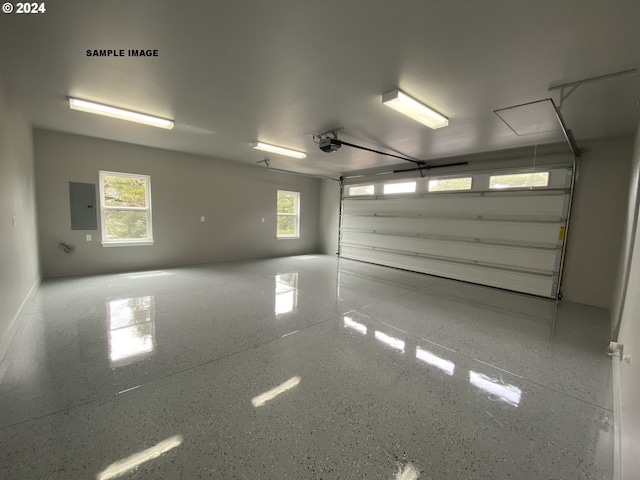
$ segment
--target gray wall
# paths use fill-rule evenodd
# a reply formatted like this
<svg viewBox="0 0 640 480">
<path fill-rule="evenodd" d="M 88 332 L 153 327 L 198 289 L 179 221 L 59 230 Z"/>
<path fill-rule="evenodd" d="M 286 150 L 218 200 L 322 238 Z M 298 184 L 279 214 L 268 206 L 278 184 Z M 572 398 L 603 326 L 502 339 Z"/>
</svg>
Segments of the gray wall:
<svg viewBox="0 0 640 480">
<path fill-rule="evenodd" d="M 40 252 L 44 277 L 50 277 L 155 268 L 217 261 L 318 253 L 318 230 L 320 183 L 317 179 L 270 172 L 263 167 L 220 161 L 205 157 L 45 130 L 34 130 Z M 72 231 L 70 226 L 68 181 L 95 183 L 97 188 L 99 170 L 151 175 L 154 246 L 102 247 L 100 228 L 96 231 Z M 278 189 L 301 191 L 301 239 L 278 239 L 276 235 L 276 193 Z M 74 244 L 76 248 L 72 254 L 65 254 L 58 246 L 59 242 Z M 85 234 L 93 234 L 93 241 L 86 242 Z M 206 221 L 201 223 L 200 216 L 205 216 Z"/>
<path fill-rule="evenodd" d="M 16 319 L 23 303 L 39 278 L 39 271 L 34 180 L 34 167 L 31 129 L 22 113 L 0 81 L 0 360 L 4 354 L 10 339 L 17 325 Z M 15 215 L 15 227 L 12 219 Z"/>
<path fill-rule="evenodd" d="M 332 180 L 322 180 L 320 192 L 320 214 L 319 237 L 319 251 L 322 253 L 335 255 L 338 250 L 339 209 L 340 207 L 340 188 L 338 183 Z"/>
<path fill-rule="evenodd" d="M 629 179 L 633 146 L 633 138 L 627 139 L 578 143 L 586 151 L 578 161 L 578 173 L 568 239 L 562 291 L 564 300 L 606 308 L 610 309 L 618 265 L 627 203 Z"/>
</svg>

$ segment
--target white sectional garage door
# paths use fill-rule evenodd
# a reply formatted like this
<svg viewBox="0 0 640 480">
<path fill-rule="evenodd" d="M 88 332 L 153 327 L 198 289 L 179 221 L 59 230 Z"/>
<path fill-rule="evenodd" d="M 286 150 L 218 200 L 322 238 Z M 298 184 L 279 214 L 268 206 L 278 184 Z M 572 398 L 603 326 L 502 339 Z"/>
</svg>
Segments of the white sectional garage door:
<svg viewBox="0 0 640 480">
<path fill-rule="evenodd" d="M 546 185 L 509 188 L 501 180 L 518 183 L 524 172 L 486 172 L 438 178 L 430 177 L 392 182 L 344 186 L 340 238 L 340 253 L 343 257 L 552 298 L 557 295 L 570 198 L 572 168 L 556 167 L 535 172 L 546 176 Z M 463 191 L 436 191 L 438 183 L 447 185 L 447 181 L 456 188 L 469 188 Z M 383 193 L 413 188 L 415 193 Z"/>
</svg>

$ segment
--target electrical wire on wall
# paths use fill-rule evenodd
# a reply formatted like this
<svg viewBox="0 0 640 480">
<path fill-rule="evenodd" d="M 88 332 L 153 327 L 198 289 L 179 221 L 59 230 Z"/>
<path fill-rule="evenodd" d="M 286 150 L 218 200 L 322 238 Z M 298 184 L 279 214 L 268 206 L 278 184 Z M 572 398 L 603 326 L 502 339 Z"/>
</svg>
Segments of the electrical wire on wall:
<svg viewBox="0 0 640 480">
<path fill-rule="evenodd" d="M 72 254 L 75 249 L 75 245 L 68 244 L 63 242 L 59 242 L 58 247 L 66 254 Z"/>
</svg>

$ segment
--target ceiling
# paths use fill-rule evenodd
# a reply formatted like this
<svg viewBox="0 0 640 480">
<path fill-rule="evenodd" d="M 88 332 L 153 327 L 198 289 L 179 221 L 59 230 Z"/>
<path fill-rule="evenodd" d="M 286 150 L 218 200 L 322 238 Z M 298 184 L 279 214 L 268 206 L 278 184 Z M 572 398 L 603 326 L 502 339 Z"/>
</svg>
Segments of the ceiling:
<svg viewBox="0 0 640 480">
<path fill-rule="evenodd" d="M 250 146 L 257 140 L 308 152 L 303 161 L 268 153 L 272 167 L 328 175 L 399 163 L 397 159 L 345 147 L 333 154 L 320 152 L 311 135 L 342 127 L 339 136 L 346 141 L 422 160 L 437 161 L 448 157 L 561 141 L 557 132 L 518 136 L 492 111 L 550 97 L 559 104 L 559 91 L 548 92 L 549 86 L 640 67 L 640 2 L 636 0 L 539 0 L 528 2 L 508 0 L 463 1 L 283 0 L 226 1 L 46 1 L 46 14 L 0 15 L 0 72 L 8 89 L 17 97 L 31 123 L 37 127 L 205 155 L 210 157 L 254 164 L 266 156 Z M 633 136 L 640 117 L 640 73 L 581 85 L 564 103 L 562 115 L 578 140 Z M 69 110 L 68 95 L 176 120 L 176 127 L 170 131 Z M 380 95 L 398 87 L 449 117 L 449 126 L 433 131 L 382 105 Z M 87 49 L 158 49 L 159 57 L 86 57 Z"/>
</svg>

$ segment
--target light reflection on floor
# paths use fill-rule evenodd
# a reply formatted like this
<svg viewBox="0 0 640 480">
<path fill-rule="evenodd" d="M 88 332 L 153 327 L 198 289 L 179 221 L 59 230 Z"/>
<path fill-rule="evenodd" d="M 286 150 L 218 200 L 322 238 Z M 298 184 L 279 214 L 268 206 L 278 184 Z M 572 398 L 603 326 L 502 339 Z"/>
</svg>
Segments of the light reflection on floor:
<svg viewBox="0 0 640 480">
<path fill-rule="evenodd" d="M 116 367 L 131 363 L 140 360 L 155 350 L 155 319 L 154 296 L 145 296 L 110 300 L 106 302 L 106 306 L 108 330 L 109 358 L 111 366 Z"/>
<path fill-rule="evenodd" d="M 106 469 L 100 472 L 96 476 L 96 480 L 110 480 L 121 476 L 147 462 L 157 458 L 161 455 L 181 445 L 183 441 L 182 435 L 175 435 L 155 445 L 109 465 Z"/>
<path fill-rule="evenodd" d="M 170 270 L 44 281 L 0 366 L 0 478 L 117 478 L 249 478 L 375 478 L 405 480 L 450 478 L 611 479 L 613 429 L 610 402 L 610 360 L 603 355 L 608 333 L 607 311 L 563 302 L 554 302 L 321 255 L 206 265 Z"/>
</svg>

